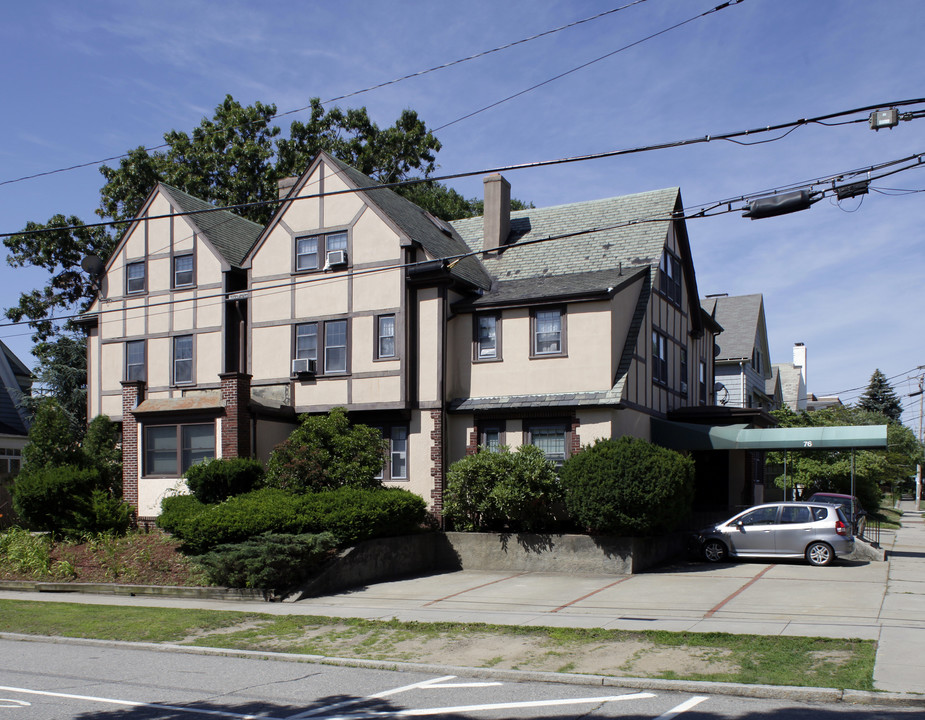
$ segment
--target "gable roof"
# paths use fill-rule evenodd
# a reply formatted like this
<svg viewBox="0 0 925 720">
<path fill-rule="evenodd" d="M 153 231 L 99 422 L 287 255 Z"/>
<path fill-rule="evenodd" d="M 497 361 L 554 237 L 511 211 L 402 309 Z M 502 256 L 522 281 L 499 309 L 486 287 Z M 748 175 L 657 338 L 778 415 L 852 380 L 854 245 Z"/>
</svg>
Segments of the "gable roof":
<svg viewBox="0 0 925 720">
<path fill-rule="evenodd" d="M 715 362 L 751 361 L 761 324 L 763 297 L 760 293 L 740 296 L 712 296 L 701 300 L 701 305 L 708 314 L 724 328 L 723 332 L 717 339 L 716 344 L 718 352 L 715 358 Z"/>
<path fill-rule="evenodd" d="M 263 226 L 226 210 L 216 210 L 214 205 L 164 183 L 158 183 L 157 190 L 161 190 L 166 197 L 184 213 L 197 213 L 185 216 L 187 221 L 217 250 L 231 267 L 240 268 L 245 257 L 263 230 Z"/>
<path fill-rule="evenodd" d="M 24 388 L 28 391 L 31 376 L 31 372 L 12 352 L 4 343 L 0 340 L 0 434 L 24 436 L 28 434 L 28 417 L 25 411 L 18 405 Z"/>
</svg>

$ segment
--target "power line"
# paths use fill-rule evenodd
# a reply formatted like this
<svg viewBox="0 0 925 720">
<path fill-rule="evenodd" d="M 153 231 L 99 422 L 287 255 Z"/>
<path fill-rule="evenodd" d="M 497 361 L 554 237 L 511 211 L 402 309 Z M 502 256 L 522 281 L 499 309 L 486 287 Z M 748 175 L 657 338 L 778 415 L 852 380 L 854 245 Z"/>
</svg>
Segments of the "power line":
<svg viewBox="0 0 925 720">
<path fill-rule="evenodd" d="M 622 6 L 598 13 L 592 16 L 573 22 L 487 50 L 418 71 L 322 101 L 322 105 L 353 97 L 454 66 L 523 44 L 602 18 L 648 1 L 649 0 L 634 0 Z M 17 183 L 29 180 L 93 166 L 129 157 L 129 152 L 105 158 L 3 181 L 0 181 L 0 186 Z M 282 112 L 269 116 L 268 121 L 310 110 L 313 105 L 309 105 Z M 169 142 L 143 148 L 148 153 L 169 147 Z M 232 126 L 240 129 L 256 122 L 256 121 Z M 215 130 L 211 134 L 224 131 Z"/>
<path fill-rule="evenodd" d="M 694 21 L 711 14 L 715 13 L 732 5 L 739 4 L 745 0 L 731 0 L 711 9 L 626 45 L 620 48 L 554 76 L 534 85 L 437 127 L 431 132 L 437 132 L 530 92 L 611 57 Z"/>
<path fill-rule="evenodd" d="M 872 105 L 761 127 L 702 136 L 686 139 L 562 158 L 507 165 L 422 178 L 415 178 L 389 183 L 378 183 L 360 188 L 328 192 L 326 196 L 379 189 L 389 189 L 421 183 L 438 182 L 480 175 L 548 167 L 557 165 L 596 160 L 712 142 L 718 140 L 726 140 L 812 124 L 821 124 L 820 121 L 860 113 L 865 113 L 885 105 L 899 107 L 925 103 L 925 97 Z M 715 207 L 766 194 L 780 192 L 786 189 L 820 184 L 875 171 L 893 165 L 921 158 L 922 153 L 884 163 L 778 187 L 693 207 Z M 163 217 L 204 214 L 213 212 L 243 210 L 251 208 L 280 205 L 295 200 L 283 198 L 220 206 L 202 210 L 159 216 L 150 216 L 146 219 L 157 219 Z M 30 235 L 63 230 L 74 230 L 129 225 L 139 218 L 125 220 L 115 220 L 79 225 L 0 233 L 0 238 L 21 235 Z M 302 196 L 298 200 L 317 196 Z"/>
</svg>

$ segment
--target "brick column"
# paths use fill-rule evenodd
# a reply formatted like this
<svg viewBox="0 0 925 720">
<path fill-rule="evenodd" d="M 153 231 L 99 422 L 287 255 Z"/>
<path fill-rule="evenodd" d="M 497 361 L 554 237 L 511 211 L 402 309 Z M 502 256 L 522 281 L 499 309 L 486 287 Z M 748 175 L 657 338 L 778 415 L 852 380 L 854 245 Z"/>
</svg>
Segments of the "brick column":
<svg viewBox="0 0 925 720">
<path fill-rule="evenodd" d="M 145 381 L 122 381 L 122 463 L 123 469 L 122 480 L 124 501 L 134 506 L 137 512 L 138 506 L 138 481 L 141 465 L 140 450 L 138 442 L 138 424 L 133 412 L 136 407 L 144 400 L 145 390 Z"/>
<path fill-rule="evenodd" d="M 221 454 L 223 458 L 242 457 L 246 458 L 251 456 L 251 430 L 248 406 L 250 399 L 250 385 L 252 376 L 246 373 L 232 372 L 220 374 L 222 399 L 225 407 L 225 415 L 222 421 L 221 440 Z"/>
<path fill-rule="evenodd" d="M 581 440 L 578 432 L 580 425 L 579 419 L 574 414 L 571 420 L 570 437 L 570 445 L 567 451 L 567 457 L 570 457 L 578 453 L 582 449 Z"/>
<path fill-rule="evenodd" d="M 443 495 L 445 484 L 444 455 L 444 422 L 442 410 L 432 410 L 430 413 L 434 428 L 431 433 L 432 444 L 430 457 L 432 462 L 431 475 L 433 479 L 433 489 L 431 495 L 433 502 L 433 514 L 439 521 L 442 515 Z"/>
</svg>

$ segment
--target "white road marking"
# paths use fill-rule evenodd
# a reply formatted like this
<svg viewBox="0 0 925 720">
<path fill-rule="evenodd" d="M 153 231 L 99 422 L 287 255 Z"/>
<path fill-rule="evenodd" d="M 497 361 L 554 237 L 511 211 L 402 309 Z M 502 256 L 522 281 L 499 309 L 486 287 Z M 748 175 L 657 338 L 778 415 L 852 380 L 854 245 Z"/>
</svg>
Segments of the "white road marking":
<svg viewBox="0 0 925 720">
<path fill-rule="evenodd" d="M 262 715 L 245 715 L 237 713 L 215 710 L 162 704 L 158 703 L 149 703 L 109 698 L 62 693 L 4 686 L 0 686 L 0 690 L 10 692 L 57 698 L 78 700 L 138 708 L 148 708 L 174 711 L 195 714 L 232 718 L 236 720 L 283 720 L 285 719 Z"/>
<path fill-rule="evenodd" d="M 25 701 L 13 699 L 5 698 L 0 698 L 0 707 L 5 709 L 27 707 L 31 705 L 31 703 Z"/>
<path fill-rule="evenodd" d="M 695 696 L 663 714 L 655 720 L 670 720 L 710 698 L 703 696 Z"/>
</svg>

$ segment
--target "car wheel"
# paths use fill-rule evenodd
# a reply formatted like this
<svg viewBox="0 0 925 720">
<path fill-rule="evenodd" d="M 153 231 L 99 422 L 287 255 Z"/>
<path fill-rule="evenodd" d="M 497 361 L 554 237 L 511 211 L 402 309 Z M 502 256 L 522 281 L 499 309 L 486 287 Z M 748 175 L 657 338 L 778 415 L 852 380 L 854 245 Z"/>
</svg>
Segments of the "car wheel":
<svg viewBox="0 0 925 720">
<path fill-rule="evenodd" d="M 818 566 L 825 566 L 831 564 L 834 559 L 835 555 L 831 546 L 823 542 L 814 542 L 807 547 L 805 555 L 807 560 L 811 565 Z"/>
<path fill-rule="evenodd" d="M 727 550 L 725 545 L 719 540 L 708 540 L 703 547 L 703 553 L 704 557 L 708 562 L 715 563 L 721 562 L 725 560 L 727 556 Z"/>
</svg>

